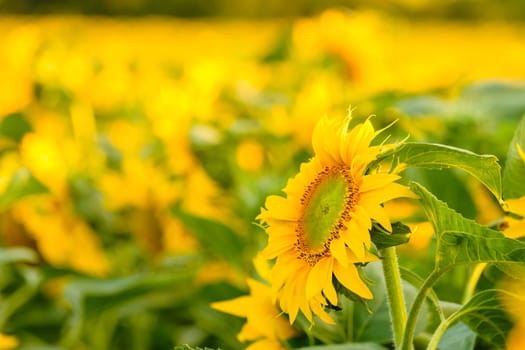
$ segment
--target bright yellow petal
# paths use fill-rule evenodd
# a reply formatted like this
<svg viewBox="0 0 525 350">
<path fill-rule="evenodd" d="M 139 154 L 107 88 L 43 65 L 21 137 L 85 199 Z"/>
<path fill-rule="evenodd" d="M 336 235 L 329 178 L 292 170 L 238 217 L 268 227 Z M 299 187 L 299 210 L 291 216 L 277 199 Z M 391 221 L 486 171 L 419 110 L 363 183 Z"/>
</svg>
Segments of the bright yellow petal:
<svg viewBox="0 0 525 350">
<path fill-rule="evenodd" d="M 366 299 L 372 299 L 373 296 L 367 285 L 362 281 L 359 275 L 356 267 L 352 264 L 347 267 L 346 268 L 336 263 L 334 266 L 334 273 L 339 282 L 346 288 L 356 294 Z"/>
<path fill-rule="evenodd" d="M 378 204 L 383 203 L 392 199 L 404 197 L 409 198 L 419 198 L 414 193 L 407 188 L 407 187 L 397 183 L 392 183 L 379 189 L 369 191 L 361 194 L 360 203 L 365 203 L 369 204 L 370 202 Z"/>
<path fill-rule="evenodd" d="M 267 338 L 263 338 L 263 339 L 257 341 L 249 345 L 245 350 L 287 350 L 281 344 L 278 340 L 274 339 Z"/>
<path fill-rule="evenodd" d="M 351 164 L 353 159 L 358 155 L 364 151 L 366 151 L 370 143 L 375 136 L 375 132 L 371 122 L 368 120 L 361 124 L 355 126 L 346 136 L 342 146 L 346 148 L 346 154 L 343 159 L 346 164 Z"/>
<path fill-rule="evenodd" d="M 337 305 L 338 303 L 338 298 L 337 293 L 333 285 L 332 277 L 333 275 L 333 264 L 338 262 L 334 262 L 333 259 L 330 259 L 332 263 L 330 267 L 330 273 L 327 277 L 327 280 L 324 282 L 323 291 L 324 294 L 328 300 L 332 305 Z"/>
<path fill-rule="evenodd" d="M 267 210 L 262 210 L 258 217 L 259 220 L 267 218 L 267 217 L 275 219 L 292 221 L 296 221 L 299 217 L 299 208 L 296 201 L 284 198 L 276 195 L 272 195 L 267 197 L 265 205 Z"/>
<path fill-rule="evenodd" d="M 332 272 L 330 266 L 331 258 L 323 258 L 316 263 L 311 270 L 308 275 L 306 283 L 306 298 L 311 299 L 315 295 L 319 294 L 323 288 L 323 284 L 327 279 L 328 273 L 331 277 Z"/>
<path fill-rule="evenodd" d="M 315 300 L 314 300 L 310 302 L 310 306 L 315 315 L 317 316 L 323 321 L 328 324 L 335 324 L 335 322 L 331 316 L 324 310 L 322 305 L 319 301 Z"/>
<path fill-rule="evenodd" d="M 525 220 L 521 220 L 521 221 L 514 223 L 504 230 L 503 232 L 506 237 L 513 238 L 517 238 L 524 237 L 525 235 Z"/>
<path fill-rule="evenodd" d="M 343 239 L 340 238 L 332 240 L 330 247 L 330 251 L 332 255 L 338 262 L 344 266 L 348 266 L 348 260 L 346 250 L 346 245 Z"/>
<path fill-rule="evenodd" d="M 267 245 L 261 253 L 264 257 L 268 259 L 272 259 L 294 249 L 293 245 L 290 245 L 290 242 L 287 240 L 282 240 L 270 238 Z"/>
<path fill-rule="evenodd" d="M 370 238 L 365 236 L 369 236 L 368 230 L 364 229 L 360 226 L 359 226 L 355 220 L 351 220 L 348 224 L 347 230 L 341 231 L 341 235 L 344 240 L 348 245 L 349 248 L 354 252 L 356 256 L 360 258 L 364 258 L 365 254 L 365 240 Z"/>
<path fill-rule="evenodd" d="M 246 322 L 243 326 L 241 330 L 237 335 L 237 339 L 241 342 L 243 342 L 257 339 L 263 336 L 256 327 L 253 326 L 255 325 L 249 322 Z"/>
<path fill-rule="evenodd" d="M 368 204 L 365 208 L 372 218 L 374 219 L 386 229 L 390 232 L 392 231 L 391 223 L 387 213 L 385 209 L 382 206 L 378 205 Z"/>
<path fill-rule="evenodd" d="M 225 301 L 211 303 L 211 307 L 216 310 L 220 311 L 240 317 L 247 317 L 247 312 L 251 307 L 252 304 L 251 297 L 247 296 L 242 296 L 237 298 Z"/>
<path fill-rule="evenodd" d="M 517 214 L 521 216 L 525 216 L 525 197 L 521 197 L 523 198 L 515 199 L 510 199 L 506 201 L 506 202 L 508 206 L 508 210 L 513 213 Z"/>
<path fill-rule="evenodd" d="M 362 176 L 362 183 L 360 187 L 360 192 L 366 192 L 372 190 L 381 188 L 391 183 L 392 183 L 400 178 L 400 176 L 392 174 L 374 174 L 370 175 Z"/>
</svg>

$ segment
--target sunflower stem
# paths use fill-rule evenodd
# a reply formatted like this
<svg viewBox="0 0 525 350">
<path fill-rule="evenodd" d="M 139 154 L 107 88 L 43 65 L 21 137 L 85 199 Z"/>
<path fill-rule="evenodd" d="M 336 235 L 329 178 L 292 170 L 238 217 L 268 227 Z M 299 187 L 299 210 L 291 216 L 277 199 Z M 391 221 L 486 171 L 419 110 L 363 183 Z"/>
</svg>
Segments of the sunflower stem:
<svg viewBox="0 0 525 350">
<path fill-rule="evenodd" d="M 399 349 L 401 344 L 407 319 L 407 315 L 402 288 L 400 272 L 397 258 L 396 247 L 389 247 L 382 250 L 382 263 L 387 291 L 388 301 L 394 339 L 396 349 Z"/>
</svg>

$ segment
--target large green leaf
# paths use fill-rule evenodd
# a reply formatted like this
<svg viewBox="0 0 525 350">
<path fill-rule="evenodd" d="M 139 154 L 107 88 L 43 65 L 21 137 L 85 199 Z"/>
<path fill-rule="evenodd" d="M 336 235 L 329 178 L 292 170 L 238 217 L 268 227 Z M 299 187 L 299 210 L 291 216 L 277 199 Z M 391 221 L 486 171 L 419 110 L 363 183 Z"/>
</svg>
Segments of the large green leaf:
<svg viewBox="0 0 525 350">
<path fill-rule="evenodd" d="M 511 293 L 501 290 L 485 290 L 474 295 L 452 318 L 461 320 L 465 324 L 474 331 L 487 342 L 502 348 L 505 346 L 505 341 L 508 333 L 513 325 L 506 314 L 500 301 L 502 296 Z"/>
<path fill-rule="evenodd" d="M 14 173 L 5 191 L 0 197 L 0 212 L 5 210 L 17 201 L 25 196 L 35 194 L 44 193 L 48 191 L 46 187 L 33 177 L 29 170 L 22 168 Z"/>
<path fill-rule="evenodd" d="M 474 349 L 476 339 L 476 335 L 468 326 L 461 322 L 459 322 L 453 326 L 448 329 L 443 336 L 439 344 L 439 349 L 469 350 Z"/>
<path fill-rule="evenodd" d="M 503 174 L 503 194 L 505 199 L 514 198 L 525 196 L 525 181 L 523 181 L 525 174 L 525 161 L 520 156 L 517 149 L 518 144 L 525 152 L 525 117 L 523 117 L 516 130 L 513 138 L 510 144 Z"/>
<path fill-rule="evenodd" d="M 394 165 L 402 168 L 411 166 L 414 167 L 422 167 L 431 169 L 458 168 L 463 170 L 476 178 L 481 182 L 499 199 L 501 199 L 501 168 L 496 157 L 492 155 L 479 155 L 463 149 L 439 144 L 425 143 L 404 143 L 399 146 L 379 156 L 376 163 L 392 158 Z"/>
<path fill-rule="evenodd" d="M 411 183 L 411 189 L 419 196 L 429 220 L 433 225 L 436 233 L 438 246 L 436 261 L 438 267 L 451 267 L 459 264 L 483 262 L 525 264 L 525 243 L 514 239 L 508 238 L 499 232 L 479 224 L 472 220 L 465 218 L 458 213 L 451 209 L 422 186 L 416 183 Z"/>
<path fill-rule="evenodd" d="M 109 279 L 77 278 L 68 283 L 64 290 L 64 298 L 71 308 L 71 315 L 68 319 L 61 342 L 66 348 L 74 348 L 80 344 L 89 343 L 89 348 L 108 349 L 121 321 L 138 316 L 146 317 L 149 310 L 172 307 L 178 303 L 185 303 L 196 291 L 188 287 L 195 275 L 197 266 L 185 265 L 178 268 L 137 274 L 131 276 Z"/>
</svg>

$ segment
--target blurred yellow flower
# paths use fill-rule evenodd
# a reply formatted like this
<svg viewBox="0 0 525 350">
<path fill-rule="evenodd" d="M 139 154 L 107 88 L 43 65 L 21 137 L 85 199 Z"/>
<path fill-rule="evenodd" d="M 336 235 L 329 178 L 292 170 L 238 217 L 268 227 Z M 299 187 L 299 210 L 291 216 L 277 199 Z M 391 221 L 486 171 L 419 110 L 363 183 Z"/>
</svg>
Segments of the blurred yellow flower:
<svg viewBox="0 0 525 350">
<path fill-rule="evenodd" d="M 76 270 L 90 274 L 100 276 L 106 275 L 109 271 L 109 262 L 93 230 L 75 215 L 66 203 L 61 202 L 48 194 L 27 197 L 15 204 L 12 209 L 16 219 L 23 224 L 29 234 L 35 241 L 40 252 L 46 261 L 52 265 L 59 267 L 70 267 Z"/>
<path fill-rule="evenodd" d="M 261 144 L 255 141 L 251 140 L 246 140 L 239 144 L 236 150 L 236 159 L 239 166 L 242 170 L 248 171 L 255 172 L 259 170 L 263 167 L 264 163 L 264 150 Z"/>
<path fill-rule="evenodd" d="M 362 281 L 355 264 L 373 261 L 378 259 L 367 250 L 371 247 L 370 229 L 372 217 L 388 230 L 392 228 L 387 214 L 381 204 L 394 198 L 414 196 L 407 188 L 394 182 L 400 177 L 393 174 L 364 174 L 368 165 L 380 152 L 382 146 L 370 146 L 371 141 L 378 135 L 369 120 L 349 130 L 350 116 L 343 119 L 322 118 L 314 129 L 312 140 L 315 156 L 307 163 L 302 164 L 299 174 L 290 180 L 284 190 L 288 197 L 272 196 L 267 198 L 265 207 L 257 219 L 269 225 L 266 229 L 269 236 L 268 244 L 262 253 L 269 259 L 278 258 L 272 270 L 272 285 L 278 295 L 282 309 L 289 314 L 290 322 L 294 321 L 299 310 L 312 322 L 312 311 L 325 322 L 334 323 L 331 318 L 323 309 L 319 301 L 325 298 L 333 305 L 337 305 L 338 297 L 332 282 L 333 274 L 343 286 L 367 300 L 373 297 L 366 284 Z"/>
<path fill-rule="evenodd" d="M 0 350 L 10 350 L 14 349 L 18 347 L 19 343 L 18 339 L 14 336 L 7 335 L 2 333 L 0 333 Z"/>
<path fill-rule="evenodd" d="M 23 163 L 37 179 L 47 186 L 48 188 L 59 196 L 64 196 L 67 190 L 67 182 L 68 166 L 63 152 L 63 148 L 59 146 L 58 141 L 54 136 L 34 133 L 29 133 L 23 139 L 21 145 L 21 154 Z"/>
</svg>

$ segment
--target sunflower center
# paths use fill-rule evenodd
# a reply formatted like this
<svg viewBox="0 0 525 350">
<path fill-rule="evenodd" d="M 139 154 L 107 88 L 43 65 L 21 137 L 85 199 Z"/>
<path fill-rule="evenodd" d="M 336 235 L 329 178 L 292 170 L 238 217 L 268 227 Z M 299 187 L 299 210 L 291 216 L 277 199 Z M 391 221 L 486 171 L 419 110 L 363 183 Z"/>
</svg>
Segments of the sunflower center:
<svg viewBox="0 0 525 350">
<path fill-rule="evenodd" d="M 339 238 L 339 232 L 346 229 L 345 222 L 350 220 L 350 213 L 358 199 L 359 193 L 352 176 L 346 168 L 335 166 L 333 167 L 325 167 L 306 188 L 300 201 L 303 208 L 301 217 L 298 221 L 296 231 L 297 237 L 296 246 L 299 257 L 311 265 L 313 265 L 322 258 L 329 255 L 330 241 Z"/>
</svg>

